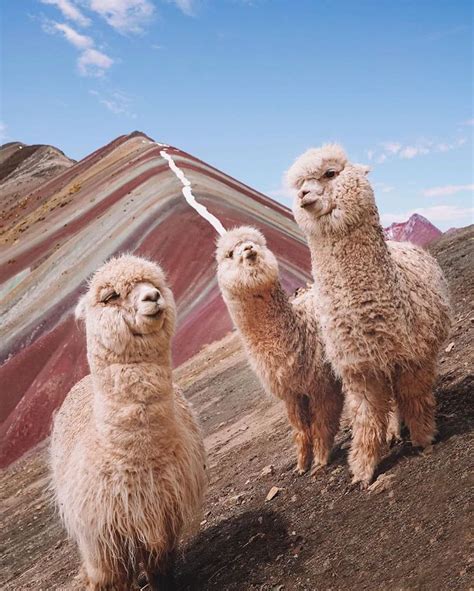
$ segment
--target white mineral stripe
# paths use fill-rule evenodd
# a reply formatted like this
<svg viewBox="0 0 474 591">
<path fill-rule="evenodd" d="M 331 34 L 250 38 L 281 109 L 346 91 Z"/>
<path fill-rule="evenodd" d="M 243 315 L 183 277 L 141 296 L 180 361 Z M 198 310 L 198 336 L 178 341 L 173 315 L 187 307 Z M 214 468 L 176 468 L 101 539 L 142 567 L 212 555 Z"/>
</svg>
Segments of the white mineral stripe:
<svg viewBox="0 0 474 591">
<path fill-rule="evenodd" d="M 165 150 L 161 150 L 160 153 L 163 158 L 168 162 L 170 168 L 183 185 L 182 191 L 183 195 L 190 206 L 194 208 L 196 212 L 209 222 L 220 235 L 226 234 L 226 231 L 222 224 L 214 215 L 209 212 L 205 206 L 197 202 L 192 192 L 190 181 L 186 177 L 181 169 L 176 164 L 173 159 Z"/>
</svg>

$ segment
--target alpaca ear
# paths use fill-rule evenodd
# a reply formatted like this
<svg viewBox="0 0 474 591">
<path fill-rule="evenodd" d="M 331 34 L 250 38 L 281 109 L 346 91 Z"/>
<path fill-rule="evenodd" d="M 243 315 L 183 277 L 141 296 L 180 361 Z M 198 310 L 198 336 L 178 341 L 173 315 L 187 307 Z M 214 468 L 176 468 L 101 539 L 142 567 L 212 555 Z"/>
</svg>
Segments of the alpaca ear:
<svg viewBox="0 0 474 591">
<path fill-rule="evenodd" d="M 75 318 L 78 320 L 85 320 L 86 304 L 86 297 L 84 294 L 79 300 L 76 306 L 75 311 Z"/>
</svg>

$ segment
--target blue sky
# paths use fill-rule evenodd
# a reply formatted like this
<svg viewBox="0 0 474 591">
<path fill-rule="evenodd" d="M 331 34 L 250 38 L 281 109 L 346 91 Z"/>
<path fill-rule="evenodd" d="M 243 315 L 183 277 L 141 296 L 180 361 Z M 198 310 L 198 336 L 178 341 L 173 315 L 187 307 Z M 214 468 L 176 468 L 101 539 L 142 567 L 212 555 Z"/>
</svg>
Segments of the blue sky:
<svg viewBox="0 0 474 591">
<path fill-rule="evenodd" d="M 352 160 L 369 164 L 384 224 L 405 219 L 413 210 L 422 213 L 442 229 L 473 223 L 472 7 L 470 1 L 418 0 L 25 0 L 2 2 L 2 53 L 0 125 L 3 140 L 53 144 L 78 160 L 121 134 L 140 129 L 155 139 L 181 148 L 288 205 L 290 199 L 281 177 L 294 158 L 309 147 L 329 141 L 342 142 Z"/>
</svg>

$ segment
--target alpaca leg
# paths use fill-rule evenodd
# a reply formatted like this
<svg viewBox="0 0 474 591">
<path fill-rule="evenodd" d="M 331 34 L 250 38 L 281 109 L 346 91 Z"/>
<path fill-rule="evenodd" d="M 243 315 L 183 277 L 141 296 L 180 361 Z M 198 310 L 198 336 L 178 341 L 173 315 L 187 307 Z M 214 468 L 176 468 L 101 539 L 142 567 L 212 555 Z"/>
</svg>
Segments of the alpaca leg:
<svg viewBox="0 0 474 591">
<path fill-rule="evenodd" d="M 311 433 L 313 449 L 314 465 L 312 472 L 313 475 L 323 467 L 327 465 L 334 442 L 335 437 L 339 428 L 343 403 L 342 395 L 339 389 L 334 385 L 328 385 L 319 386 L 318 395 L 311 400 Z"/>
<path fill-rule="evenodd" d="M 431 364 L 430 366 L 411 370 L 406 370 L 400 375 L 396 389 L 397 398 L 399 403 L 402 415 L 409 429 L 412 444 L 416 447 L 425 447 L 432 443 L 436 432 L 435 413 L 436 404 L 433 389 L 436 376 L 434 368 Z"/>
<path fill-rule="evenodd" d="M 353 408 L 346 399 L 343 405 L 340 422 L 340 426 L 342 430 L 351 429 L 355 417 Z"/>
<path fill-rule="evenodd" d="M 396 400 L 392 398 L 390 402 L 390 410 L 387 431 L 387 435 L 386 440 L 389 445 L 394 441 L 399 441 L 401 438 L 401 419 L 399 409 Z"/>
<path fill-rule="evenodd" d="M 297 470 L 299 474 L 305 473 L 310 467 L 312 460 L 312 444 L 310 428 L 310 417 L 309 400 L 307 396 L 303 395 L 285 400 L 289 422 L 292 426 L 295 432 L 295 440 L 297 451 Z"/>
<path fill-rule="evenodd" d="M 109 552 L 88 545 L 80 544 L 80 553 L 83 559 L 83 572 L 85 573 L 86 587 L 87 591 L 128 591 L 129 587 L 129 579 L 125 567 L 111 556 Z"/>
<path fill-rule="evenodd" d="M 349 457 L 349 463 L 353 476 L 353 483 L 360 482 L 365 487 L 370 483 L 385 446 L 390 406 L 390 397 L 391 393 L 389 385 L 386 380 L 372 376 L 367 376 L 360 374 L 350 376 L 346 386 L 347 397 L 354 417 L 352 428 L 353 434 L 353 439 Z"/>
<path fill-rule="evenodd" d="M 174 568 L 175 556 L 173 552 L 164 557 L 154 563 L 150 557 L 148 563 L 145 567 L 148 579 L 149 587 L 151 591 L 175 591 L 176 587 L 174 576 Z"/>
</svg>

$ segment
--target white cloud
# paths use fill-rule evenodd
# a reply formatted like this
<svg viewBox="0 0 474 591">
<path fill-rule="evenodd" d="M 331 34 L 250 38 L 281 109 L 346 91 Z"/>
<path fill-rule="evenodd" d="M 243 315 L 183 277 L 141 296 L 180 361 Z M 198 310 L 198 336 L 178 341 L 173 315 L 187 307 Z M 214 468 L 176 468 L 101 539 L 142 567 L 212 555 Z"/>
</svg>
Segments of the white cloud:
<svg viewBox="0 0 474 591">
<path fill-rule="evenodd" d="M 91 37 L 81 34 L 68 24 L 47 21 L 42 25 L 45 32 L 52 34 L 59 33 L 72 45 L 81 52 L 77 60 L 77 67 L 80 75 L 91 77 L 101 77 L 113 65 L 114 61 L 111 57 L 96 48 L 94 41 Z"/>
<path fill-rule="evenodd" d="M 195 0 L 167 0 L 170 2 L 174 4 L 185 14 L 189 16 L 192 16 L 195 12 L 195 4 L 196 4 Z"/>
<path fill-rule="evenodd" d="M 94 43 L 92 39 L 88 36 L 80 34 L 74 29 L 68 25 L 64 23 L 59 23 L 55 22 L 50 25 L 54 30 L 61 32 L 60 33 L 64 36 L 66 40 L 77 48 L 81 50 L 93 47 Z"/>
<path fill-rule="evenodd" d="M 443 153 L 460 147 L 467 142 L 466 138 L 461 137 L 456 140 L 451 142 L 438 142 L 426 139 L 422 139 L 413 144 L 403 144 L 399 142 L 383 142 L 379 144 L 380 148 L 367 150 L 367 154 L 368 158 L 380 164 L 394 157 L 405 159 L 412 159 L 416 157 L 433 153 Z"/>
<path fill-rule="evenodd" d="M 430 188 L 423 191 L 423 195 L 427 197 L 447 196 L 455 194 L 461 192 L 474 192 L 474 184 L 467 184 L 465 185 L 449 185 Z"/>
<path fill-rule="evenodd" d="M 427 154 L 431 151 L 428 147 L 418 146 L 407 145 L 400 150 L 399 153 L 400 158 L 407 159 L 411 159 L 417 156 Z"/>
<path fill-rule="evenodd" d="M 447 227 L 454 225 L 465 225 L 473 223 L 474 207 L 461 207 L 453 205 L 438 205 L 424 208 L 423 207 L 403 212 L 395 213 L 389 213 L 381 214 L 381 219 L 383 226 L 387 226 L 392 223 L 406 221 L 412 214 L 417 213 L 423 216 L 433 223 L 443 225 Z"/>
<path fill-rule="evenodd" d="M 393 191 L 396 188 L 392 186 L 382 182 L 378 183 L 375 183 L 373 187 L 379 190 L 384 193 L 388 193 Z"/>
<path fill-rule="evenodd" d="M 389 153 L 392 154 L 396 154 L 401 150 L 402 146 L 400 143 L 394 142 L 386 142 L 382 143 L 383 148 Z"/>
<path fill-rule="evenodd" d="M 90 9 L 98 14 L 105 19 L 108 24 L 121 33 L 139 33 L 143 32 L 143 28 L 154 14 L 154 6 L 150 0 L 86 0 Z"/>
<path fill-rule="evenodd" d="M 137 117 L 135 113 L 131 111 L 132 99 L 122 91 L 114 91 L 106 96 L 94 90 L 89 90 L 90 94 L 97 97 L 98 101 L 103 105 L 111 112 L 116 115 L 124 115 L 133 119 Z"/>
<path fill-rule="evenodd" d="M 95 48 L 89 48 L 82 52 L 77 62 L 78 69 L 81 75 L 92 77 L 100 77 L 104 75 L 105 71 L 111 67 L 114 63 L 113 59 Z"/>
<path fill-rule="evenodd" d="M 468 126 L 474 126 L 474 118 L 470 119 L 469 119 L 463 122 L 463 125 Z"/>
<path fill-rule="evenodd" d="M 86 17 L 82 13 L 77 6 L 74 5 L 72 1 L 68 0 L 40 0 L 43 4 L 52 5 L 56 6 L 62 13 L 64 17 L 75 22 L 80 26 L 87 26 L 90 24 L 90 20 Z"/>
</svg>

